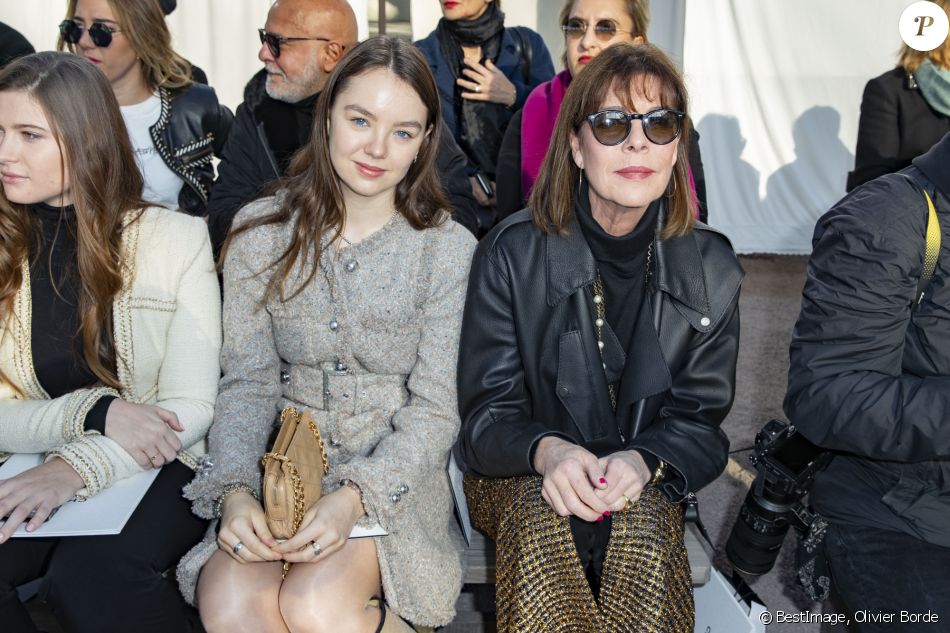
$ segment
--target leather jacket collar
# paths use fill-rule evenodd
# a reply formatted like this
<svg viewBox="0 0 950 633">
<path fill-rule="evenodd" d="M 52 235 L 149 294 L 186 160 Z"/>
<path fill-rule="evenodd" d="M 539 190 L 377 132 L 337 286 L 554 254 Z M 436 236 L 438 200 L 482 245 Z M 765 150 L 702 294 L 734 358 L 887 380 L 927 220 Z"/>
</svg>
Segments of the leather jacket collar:
<svg viewBox="0 0 950 633">
<path fill-rule="evenodd" d="M 655 263 L 654 288 L 666 293 L 690 309 L 704 315 L 710 315 L 710 304 L 703 271 L 702 257 L 696 242 L 691 235 L 664 240 L 657 237 L 654 242 Z M 583 287 L 590 285 L 596 277 L 596 263 L 583 235 L 576 218 L 569 223 L 567 237 L 552 232 L 546 236 L 547 269 L 548 273 L 547 301 L 549 306 L 553 306 Z M 662 206 L 657 219 L 658 232 L 664 226 L 667 210 Z"/>
</svg>

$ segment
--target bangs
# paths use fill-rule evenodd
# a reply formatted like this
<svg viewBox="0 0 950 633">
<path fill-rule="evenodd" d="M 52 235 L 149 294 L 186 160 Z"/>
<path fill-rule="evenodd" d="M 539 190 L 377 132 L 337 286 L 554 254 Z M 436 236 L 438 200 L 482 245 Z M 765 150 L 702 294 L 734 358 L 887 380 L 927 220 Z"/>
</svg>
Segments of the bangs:
<svg viewBox="0 0 950 633">
<path fill-rule="evenodd" d="M 634 104 L 634 97 L 639 96 L 646 100 L 659 103 L 659 107 L 683 111 L 682 100 L 676 88 L 668 82 L 663 82 L 660 77 L 651 74 L 641 73 L 627 80 L 615 79 L 610 85 L 610 89 L 601 101 L 603 106 L 607 95 L 612 93 L 618 96 L 625 111 L 630 112 L 636 112 Z"/>
</svg>

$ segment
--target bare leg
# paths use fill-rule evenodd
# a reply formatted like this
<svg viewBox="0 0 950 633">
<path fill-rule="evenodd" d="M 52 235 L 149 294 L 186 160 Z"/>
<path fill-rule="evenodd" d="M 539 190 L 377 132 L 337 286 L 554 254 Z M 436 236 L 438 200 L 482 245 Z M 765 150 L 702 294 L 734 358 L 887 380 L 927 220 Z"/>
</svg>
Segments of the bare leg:
<svg viewBox="0 0 950 633">
<path fill-rule="evenodd" d="M 381 594 L 381 581 L 375 540 L 371 538 L 350 539 L 342 550 L 312 563 L 300 563 L 293 565 L 280 590 L 279 597 L 280 612 L 290 633 L 373 633 L 379 624 L 380 610 L 374 605 L 367 604 L 370 598 Z"/>
<path fill-rule="evenodd" d="M 278 562 L 259 562 L 240 564 L 222 551 L 217 551 L 203 567 L 198 581 L 196 597 L 202 622 L 208 633 L 287 633 L 288 629 L 281 616 L 278 599 L 281 588 L 282 563 Z"/>
</svg>

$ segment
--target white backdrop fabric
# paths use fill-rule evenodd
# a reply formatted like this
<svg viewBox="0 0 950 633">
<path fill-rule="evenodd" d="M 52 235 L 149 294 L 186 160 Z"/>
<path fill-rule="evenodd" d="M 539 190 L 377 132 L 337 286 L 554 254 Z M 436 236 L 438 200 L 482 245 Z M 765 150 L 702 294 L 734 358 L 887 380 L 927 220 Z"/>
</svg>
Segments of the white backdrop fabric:
<svg viewBox="0 0 950 633">
<path fill-rule="evenodd" d="M 861 96 L 865 82 L 893 67 L 900 42 L 897 19 L 910 0 L 652 0 L 650 39 L 683 65 L 691 97 L 691 113 L 700 133 L 710 208 L 710 223 L 727 234 L 739 252 L 808 253 L 815 220 L 843 195 L 846 174 L 852 168 Z M 244 84 L 259 69 L 257 28 L 263 25 L 271 0 L 179 0 L 178 8 L 168 19 L 177 50 L 206 71 L 222 102 L 233 109 L 242 101 Z M 0 20 L 21 31 L 39 51 L 53 48 L 57 23 L 64 18 L 65 0 L 0 1 Z M 562 42 L 555 20 L 563 0 L 505 0 L 510 23 L 538 28 L 545 36 L 558 66 Z M 415 38 L 426 36 L 439 16 L 436 0 L 411 0 Z M 349 0 L 359 18 L 361 38 L 366 36 L 368 0 Z"/>
<path fill-rule="evenodd" d="M 775 0 L 690 0 L 686 1 L 683 62 L 690 92 L 692 117 L 698 128 L 707 183 L 710 224 L 728 234 L 738 252 L 809 253 L 815 222 L 844 192 L 846 174 L 853 166 L 861 97 L 866 81 L 894 67 L 899 44 L 898 17 L 911 0 L 798 0 L 794 3 Z"/>
</svg>

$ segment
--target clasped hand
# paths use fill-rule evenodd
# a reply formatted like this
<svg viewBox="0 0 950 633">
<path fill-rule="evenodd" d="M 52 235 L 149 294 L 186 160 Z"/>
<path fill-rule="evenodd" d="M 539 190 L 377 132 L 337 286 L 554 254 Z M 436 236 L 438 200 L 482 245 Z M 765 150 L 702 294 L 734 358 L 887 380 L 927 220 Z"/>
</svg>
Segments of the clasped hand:
<svg viewBox="0 0 950 633">
<path fill-rule="evenodd" d="M 85 484 L 77 472 L 65 461 L 57 457 L 6 480 L 0 480 L 0 517 L 8 517 L 0 529 L 0 543 L 5 542 L 22 523 L 28 520 L 26 531 L 31 532 L 39 528 L 49 517 L 54 510 L 72 498 Z"/>
<path fill-rule="evenodd" d="M 105 436 L 117 442 L 143 469 L 158 468 L 175 460 L 183 445 L 175 432 L 185 431 L 175 413 L 154 405 L 134 404 L 121 399 L 115 399 L 110 404 L 106 415 Z"/>
<path fill-rule="evenodd" d="M 246 492 L 235 493 L 225 499 L 217 542 L 220 549 L 240 563 L 284 560 L 292 563 L 309 562 L 329 556 L 343 548 L 356 522 L 364 512 L 358 493 L 347 487 L 342 487 L 332 493 L 323 496 L 305 513 L 297 534 L 282 542 L 278 542 L 268 529 L 264 512 L 259 502 Z M 235 553 L 234 548 L 239 541 L 243 545 Z M 319 544 L 319 548 L 312 546 L 314 542 Z"/>
<path fill-rule="evenodd" d="M 586 449 L 557 437 L 550 436 L 541 439 L 535 451 L 534 467 L 542 476 L 542 498 L 561 516 L 576 516 L 587 521 L 601 520 L 608 513 L 623 510 L 629 498 L 632 502 L 638 499 L 645 485 L 649 482 L 651 475 L 641 455 L 636 450 L 623 450 L 599 459 Z"/>
</svg>

